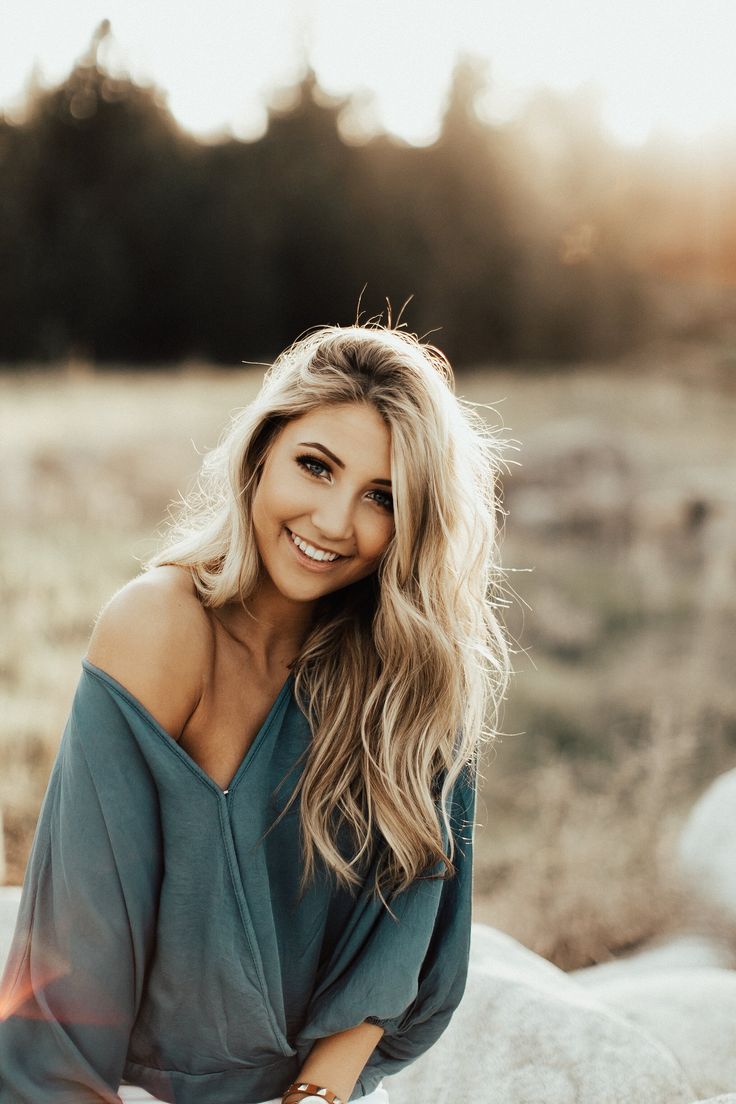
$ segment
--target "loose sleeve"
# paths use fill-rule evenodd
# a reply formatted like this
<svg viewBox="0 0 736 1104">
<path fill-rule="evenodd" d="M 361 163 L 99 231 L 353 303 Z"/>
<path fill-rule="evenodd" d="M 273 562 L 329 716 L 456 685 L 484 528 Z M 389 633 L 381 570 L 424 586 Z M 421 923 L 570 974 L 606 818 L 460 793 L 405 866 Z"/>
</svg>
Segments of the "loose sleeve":
<svg viewBox="0 0 736 1104">
<path fill-rule="evenodd" d="M 82 674 L 46 791 L 25 876 L 14 938 L 0 987 L 0 1104 L 93 1104 L 119 1102 L 118 1092 L 132 1027 L 141 996 L 146 964 L 153 943 L 160 867 L 155 788 L 126 723 L 110 696 L 100 692 L 86 673 Z"/>
<path fill-rule="evenodd" d="M 449 879 L 420 879 L 390 902 L 397 920 L 393 920 L 382 905 L 377 913 L 363 900 L 348 924 L 327 977 L 314 996 L 306 1026 L 297 1042 L 298 1046 L 367 1021 L 381 1026 L 385 1029 L 354 1090 L 353 1098 L 371 1092 L 384 1076 L 394 1074 L 428 1050 L 444 1032 L 463 995 L 467 978 L 472 917 L 473 845 L 477 774 L 466 764 L 453 787 L 449 813 L 455 845 L 454 863 L 457 873 Z M 441 873 L 445 864 L 439 863 L 429 873 Z"/>
</svg>

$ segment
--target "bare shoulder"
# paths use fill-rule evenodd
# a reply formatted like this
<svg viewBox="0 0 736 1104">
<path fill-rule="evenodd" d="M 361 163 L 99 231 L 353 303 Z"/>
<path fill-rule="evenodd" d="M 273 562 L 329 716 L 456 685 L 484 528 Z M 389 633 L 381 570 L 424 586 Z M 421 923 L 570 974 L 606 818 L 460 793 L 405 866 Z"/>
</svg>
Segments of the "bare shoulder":
<svg viewBox="0 0 736 1104">
<path fill-rule="evenodd" d="M 211 628 L 208 615 L 200 601 L 188 570 L 168 565 L 154 568 L 129 581 L 106 603 L 97 618 L 85 658 L 118 681 L 137 698 L 174 739 L 178 740 L 186 723 L 201 699 L 211 653 Z"/>
</svg>

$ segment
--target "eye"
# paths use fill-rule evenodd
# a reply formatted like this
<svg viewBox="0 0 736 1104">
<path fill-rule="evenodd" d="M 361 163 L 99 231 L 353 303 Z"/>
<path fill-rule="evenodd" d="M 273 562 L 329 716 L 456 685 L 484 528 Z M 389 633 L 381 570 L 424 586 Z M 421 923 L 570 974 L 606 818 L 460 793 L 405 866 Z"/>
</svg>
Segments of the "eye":
<svg viewBox="0 0 736 1104">
<path fill-rule="evenodd" d="M 308 454 L 304 454 L 296 457 L 296 462 L 311 475 L 318 479 L 321 476 L 315 472 L 310 465 L 315 465 L 325 471 L 330 472 L 329 467 L 324 462 L 317 458 Z"/>
<path fill-rule="evenodd" d="M 296 459 L 297 464 L 310 475 L 314 478 L 320 479 L 325 472 L 329 473 L 331 470 L 329 466 L 320 459 L 309 454 L 301 454 Z M 374 499 L 380 507 L 388 512 L 393 513 L 394 506 L 393 497 L 390 493 L 377 490 L 370 493 L 378 498 Z M 314 471 L 315 467 L 322 471 Z"/>
<path fill-rule="evenodd" d="M 377 495 L 385 501 L 378 503 L 389 512 L 393 512 L 394 507 L 393 496 L 387 492 L 377 491 L 376 491 L 370 493 Z"/>
</svg>

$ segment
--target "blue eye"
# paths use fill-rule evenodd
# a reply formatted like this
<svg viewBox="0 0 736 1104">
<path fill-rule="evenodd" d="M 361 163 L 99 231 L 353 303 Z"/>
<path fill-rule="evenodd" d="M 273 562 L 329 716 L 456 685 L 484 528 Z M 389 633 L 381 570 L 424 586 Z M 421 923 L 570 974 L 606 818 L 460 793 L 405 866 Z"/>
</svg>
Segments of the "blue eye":
<svg viewBox="0 0 736 1104">
<path fill-rule="evenodd" d="M 325 472 L 329 473 L 331 469 L 327 464 L 320 459 L 309 454 L 302 454 L 296 457 L 296 461 L 309 475 L 320 480 Z M 386 492 L 376 490 L 370 493 L 379 497 L 375 500 L 379 506 L 392 514 L 394 507 L 393 500 L 393 496 Z M 319 472 L 314 472 L 314 466 L 322 470 Z"/>
<path fill-rule="evenodd" d="M 319 477 L 308 465 L 316 465 L 326 471 L 330 470 L 327 465 L 317 458 L 307 454 L 297 456 L 297 463 L 312 475 L 316 475 L 317 479 Z"/>
<path fill-rule="evenodd" d="M 392 495 L 386 492 L 376 491 L 371 493 L 378 495 L 384 499 L 384 501 L 378 504 L 390 512 L 393 512 L 394 504 Z"/>
</svg>

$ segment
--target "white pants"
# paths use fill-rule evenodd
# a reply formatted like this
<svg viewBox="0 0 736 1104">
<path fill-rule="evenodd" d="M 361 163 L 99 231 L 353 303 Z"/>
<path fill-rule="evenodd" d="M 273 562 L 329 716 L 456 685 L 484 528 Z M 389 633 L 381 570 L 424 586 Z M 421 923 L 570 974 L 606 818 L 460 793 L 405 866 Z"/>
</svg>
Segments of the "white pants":
<svg viewBox="0 0 736 1104">
<path fill-rule="evenodd" d="M 159 1101 L 142 1088 L 132 1085 L 121 1085 L 119 1089 L 119 1095 L 126 1104 L 144 1104 Z M 363 1104 L 389 1104 L 389 1097 L 381 1082 L 374 1091 L 365 1096 L 358 1098 Z M 263 1103 L 266 1104 L 281 1104 L 281 1097 Z"/>
</svg>

